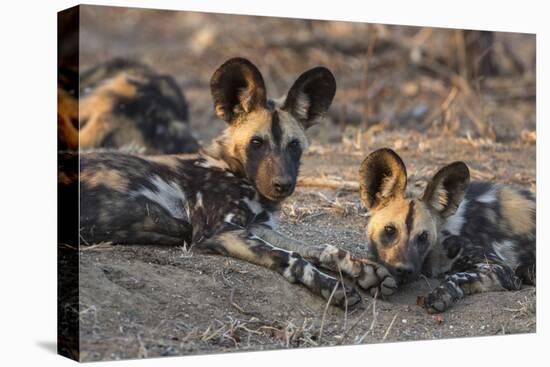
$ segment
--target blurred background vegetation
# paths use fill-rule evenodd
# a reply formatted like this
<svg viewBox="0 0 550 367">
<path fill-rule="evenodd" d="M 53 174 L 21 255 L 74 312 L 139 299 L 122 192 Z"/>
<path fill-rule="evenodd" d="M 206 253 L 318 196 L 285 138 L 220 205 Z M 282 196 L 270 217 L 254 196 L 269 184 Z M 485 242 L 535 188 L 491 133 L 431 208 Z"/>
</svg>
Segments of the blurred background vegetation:
<svg viewBox="0 0 550 367">
<path fill-rule="evenodd" d="M 214 118 L 209 91 L 209 80 L 214 70 L 228 58 L 238 56 L 249 58 L 262 71 L 270 95 L 276 97 L 283 95 L 297 76 L 306 69 L 318 65 L 325 65 L 333 71 L 338 83 L 338 90 L 328 117 L 321 126 L 314 129 L 311 134 L 325 143 L 342 142 L 360 147 L 378 132 L 396 129 L 413 129 L 429 135 L 450 135 L 484 140 L 488 142 L 535 142 L 535 35 L 512 33 L 385 25 L 335 21 L 325 21 L 109 7 L 83 6 L 81 10 L 81 35 L 80 64 L 85 68 L 115 57 L 122 57 L 144 62 L 162 73 L 168 73 L 175 77 L 189 101 L 192 125 L 203 142 L 207 142 L 225 126 Z"/>
</svg>

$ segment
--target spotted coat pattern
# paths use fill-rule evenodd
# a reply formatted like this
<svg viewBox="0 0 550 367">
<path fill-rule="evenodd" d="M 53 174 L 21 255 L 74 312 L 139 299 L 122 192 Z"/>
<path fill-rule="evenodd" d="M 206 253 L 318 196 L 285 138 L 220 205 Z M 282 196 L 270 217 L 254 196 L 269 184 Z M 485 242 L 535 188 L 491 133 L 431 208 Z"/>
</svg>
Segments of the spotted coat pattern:
<svg viewBox="0 0 550 367">
<path fill-rule="evenodd" d="M 280 234 L 276 229 L 280 203 L 294 191 L 302 149 L 307 146 L 304 130 L 327 110 L 335 92 L 334 78 L 327 68 L 317 67 L 301 75 L 290 90 L 284 104 L 280 106 L 268 103 L 262 77 L 256 67 L 246 59 L 236 58 L 226 62 L 214 74 L 211 85 L 217 115 L 228 123 L 228 128 L 208 149 L 195 156 L 174 155 L 148 156 L 110 152 L 91 152 L 79 155 L 61 154 L 59 160 L 59 193 L 62 203 L 64 195 L 80 194 L 80 216 L 78 242 L 83 245 L 106 241 L 118 244 L 145 244 L 186 246 L 196 251 L 238 258 L 276 271 L 291 283 L 298 283 L 342 309 L 360 304 L 361 298 L 355 287 L 348 285 L 340 278 L 321 271 L 321 267 L 350 278 L 359 287 L 373 294 L 390 295 L 397 285 L 387 270 L 375 262 L 355 258 L 345 251 L 330 245 L 310 246 Z M 61 242 L 74 242 L 75 235 L 71 228 L 62 226 L 59 235 Z"/>
</svg>

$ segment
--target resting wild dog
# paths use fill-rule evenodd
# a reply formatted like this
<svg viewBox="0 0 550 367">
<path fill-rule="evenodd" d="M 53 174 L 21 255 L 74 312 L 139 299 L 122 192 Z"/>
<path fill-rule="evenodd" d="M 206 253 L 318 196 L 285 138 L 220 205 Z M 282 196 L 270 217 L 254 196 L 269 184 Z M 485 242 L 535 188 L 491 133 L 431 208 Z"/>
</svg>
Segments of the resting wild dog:
<svg viewBox="0 0 550 367">
<path fill-rule="evenodd" d="M 246 59 L 236 58 L 227 61 L 215 72 L 210 82 L 216 115 L 228 124 L 227 130 L 194 160 L 180 156 L 142 157 L 117 153 L 88 153 L 80 156 L 80 237 L 85 244 L 106 241 L 127 244 L 156 244 L 177 245 L 190 244 L 194 250 L 234 257 L 275 270 L 291 282 L 299 283 L 340 307 L 353 306 L 362 300 L 355 289 L 344 285 L 336 278 L 319 271 L 315 265 L 319 265 L 352 278 L 362 289 L 391 295 L 396 284 L 386 269 L 368 261 L 357 260 L 347 253 L 329 245 L 307 246 L 283 236 L 275 230 L 280 203 L 294 191 L 302 153 L 309 146 L 305 131 L 328 111 L 337 86 L 332 73 L 324 67 L 316 67 L 304 73 L 297 79 L 281 105 L 267 99 L 263 78 L 258 69 Z M 77 175 L 66 170 L 77 166 L 74 156 L 61 158 L 59 183 L 61 192 L 76 192 Z"/>
<path fill-rule="evenodd" d="M 72 150 L 102 148 L 141 148 L 147 153 L 190 153 L 198 151 L 198 144 L 190 130 L 187 104 L 183 94 L 173 78 L 166 75 L 159 75 L 146 65 L 122 59 L 115 59 L 83 72 L 79 78 L 78 73 L 61 68 L 59 72 L 58 95 L 58 122 L 60 150 L 67 149 Z M 67 80 L 80 84 L 79 91 L 75 88 L 67 88 Z"/>
<path fill-rule="evenodd" d="M 407 175 L 405 165 L 397 154 L 389 149 L 380 149 L 370 154 L 362 163 L 359 174 L 361 200 L 370 212 L 367 230 L 369 258 L 387 267 L 397 280 L 402 283 L 415 278 L 420 273 L 434 277 L 445 275 L 444 281 L 425 298 L 425 305 L 429 312 L 443 312 L 466 295 L 479 292 L 502 290 L 518 290 L 523 282 L 535 284 L 535 201 L 532 195 L 528 192 L 497 184 L 485 182 L 469 182 L 469 170 L 464 162 L 454 162 L 440 169 L 431 180 L 421 196 L 406 193 Z"/>
</svg>

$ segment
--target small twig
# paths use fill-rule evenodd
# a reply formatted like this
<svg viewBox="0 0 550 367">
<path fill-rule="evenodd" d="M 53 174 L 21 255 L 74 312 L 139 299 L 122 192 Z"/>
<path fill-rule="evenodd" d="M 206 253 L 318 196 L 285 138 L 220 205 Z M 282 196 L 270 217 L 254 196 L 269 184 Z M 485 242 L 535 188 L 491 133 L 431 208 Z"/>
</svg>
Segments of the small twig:
<svg viewBox="0 0 550 367">
<path fill-rule="evenodd" d="M 399 313 L 396 313 L 396 314 L 393 318 L 384 335 L 382 339 L 382 342 L 385 341 L 395 321 Z"/>
<path fill-rule="evenodd" d="M 429 282 L 428 278 L 423 274 L 421 274 L 419 275 L 423 278 L 427 285 L 431 293 L 432 289 L 433 290 L 430 283 Z"/>
<path fill-rule="evenodd" d="M 466 79 L 468 77 L 467 56 L 465 43 L 464 36 L 464 31 L 460 29 L 454 29 L 454 40 L 457 54 L 459 75 L 460 73 L 461 77 Z"/>
<path fill-rule="evenodd" d="M 79 237 L 86 245 L 90 246 L 90 245 L 84 238 L 81 233 L 79 233 Z"/>
<path fill-rule="evenodd" d="M 469 168 L 471 175 L 472 176 L 479 179 L 491 180 L 495 178 L 494 174 L 491 174 L 483 172 L 473 168 Z"/>
<path fill-rule="evenodd" d="M 339 190 L 352 191 L 359 192 L 359 185 L 357 182 L 322 178 L 306 177 L 298 178 L 297 185 L 303 187 L 322 187 L 334 189 Z"/>
<path fill-rule="evenodd" d="M 377 31 L 375 27 L 370 26 L 367 28 L 368 34 L 368 40 L 367 51 L 364 66 L 364 75 L 362 89 L 362 93 L 364 97 L 363 112 L 363 124 L 365 131 L 368 129 L 369 125 L 368 121 L 371 107 L 369 99 L 368 90 L 368 84 L 369 66 L 371 62 L 373 56 L 374 46 L 376 42 L 377 36 Z"/>
<path fill-rule="evenodd" d="M 233 298 L 235 290 L 235 288 L 234 287 L 231 291 L 230 296 L 230 304 L 234 307 L 240 312 L 246 315 L 250 315 L 254 316 L 255 314 L 252 312 L 245 311 L 245 310 L 236 303 L 234 302 Z"/>
<path fill-rule="evenodd" d="M 77 250 L 78 248 L 75 246 L 69 245 L 71 244 L 63 243 L 58 243 L 58 247 L 63 248 L 65 248 L 73 250 Z"/>
<path fill-rule="evenodd" d="M 447 111 L 457 96 L 459 91 L 457 87 L 453 85 L 449 93 L 440 105 L 440 106 L 433 111 L 426 117 L 422 123 L 424 125 L 431 123 L 433 120 L 442 115 Z"/>
<path fill-rule="evenodd" d="M 363 319 L 363 316 L 369 311 L 373 304 L 371 302 L 368 307 L 357 317 L 357 321 L 347 330 L 346 330 L 342 336 L 341 345 L 345 340 L 345 339 Z"/>
</svg>

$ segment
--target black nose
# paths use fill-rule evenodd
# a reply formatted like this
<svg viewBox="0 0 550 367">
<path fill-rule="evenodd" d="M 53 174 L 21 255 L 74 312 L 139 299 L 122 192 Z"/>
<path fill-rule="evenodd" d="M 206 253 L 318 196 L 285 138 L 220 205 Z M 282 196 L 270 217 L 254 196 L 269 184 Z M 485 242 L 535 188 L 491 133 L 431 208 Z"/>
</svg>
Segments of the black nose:
<svg viewBox="0 0 550 367">
<path fill-rule="evenodd" d="M 292 182 L 290 179 L 282 178 L 276 178 L 274 179 L 273 180 L 273 185 L 277 194 L 281 195 L 285 195 L 290 193 L 292 189 Z"/>
<path fill-rule="evenodd" d="M 397 276 L 401 278 L 407 278 L 412 276 L 414 272 L 412 266 L 405 265 L 402 265 L 395 267 L 394 270 Z"/>
</svg>

